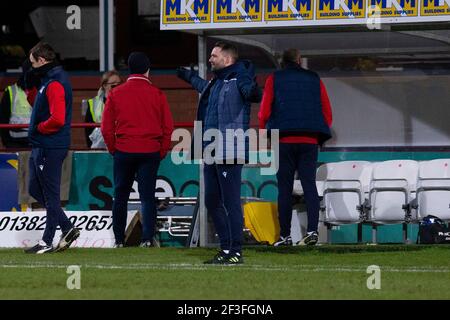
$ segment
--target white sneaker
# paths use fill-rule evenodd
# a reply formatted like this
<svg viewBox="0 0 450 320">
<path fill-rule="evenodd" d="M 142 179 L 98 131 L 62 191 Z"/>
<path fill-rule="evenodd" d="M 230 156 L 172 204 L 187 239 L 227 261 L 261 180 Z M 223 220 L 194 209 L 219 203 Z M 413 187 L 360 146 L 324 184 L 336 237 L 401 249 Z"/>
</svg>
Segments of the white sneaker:
<svg viewBox="0 0 450 320">
<path fill-rule="evenodd" d="M 52 246 L 48 246 L 43 240 L 40 240 L 36 245 L 30 248 L 25 249 L 24 252 L 30 254 L 40 254 L 53 252 L 53 250 L 54 250 Z"/>
<path fill-rule="evenodd" d="M 291 246 L 292 244 L 292 240 L 291 236 L 284 237 L 280 236 L 280 238 L 272 245 L 275 246 Z"/>
<path fill-rule="evenodd" d="M 296 243 L 296 245 L 300 246 L 305 245 L 315 245 L 318 241 L 318 233 L 315 231 L 310 231 L 312 232 L 308 232 L 301 240 Z"/>
</svg>

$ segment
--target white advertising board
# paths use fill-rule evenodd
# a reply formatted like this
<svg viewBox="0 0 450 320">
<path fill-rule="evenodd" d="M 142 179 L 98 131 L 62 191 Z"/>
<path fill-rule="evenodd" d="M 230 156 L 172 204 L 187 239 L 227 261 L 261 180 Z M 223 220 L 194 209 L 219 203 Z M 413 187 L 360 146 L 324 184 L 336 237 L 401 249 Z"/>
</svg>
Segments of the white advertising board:
<svg viewBox="0 0 450 320">
<path fill-rule="evenodd" d="M 0 248 L 21 248 L 30 247 L 36 244 L 42 237 L 45 228 L 46 216 L 46 211 L 29 211 L 25 212 L 0 212 Z M 71 247 L 87 248 L 112 248 L 114 244 L 114 236 L 112 226 L 112 211 L 66 211 L 66 214 L 74 225 L 76 227 L 80 229 L 80 237 L 73 243 Z M 60 238 L 61 232 L 58 227 L 54 239 L 54 245 L 56 245 Z M 136 211 L 128 211 L 127 226 L 136 213 Z"/>
</svg>

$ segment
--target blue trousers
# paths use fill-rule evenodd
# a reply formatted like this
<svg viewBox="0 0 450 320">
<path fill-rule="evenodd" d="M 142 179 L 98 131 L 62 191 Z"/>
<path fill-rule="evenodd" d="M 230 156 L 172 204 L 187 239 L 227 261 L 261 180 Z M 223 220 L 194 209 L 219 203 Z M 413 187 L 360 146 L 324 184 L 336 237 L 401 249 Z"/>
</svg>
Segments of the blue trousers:
<svg viewBox="0 0 450 320">
<path fill-rule="evenodd" d="M 61 207 L 60 194 L 60 190 L 62 167 L 63 162 L 69 150 L 63 149 L 33 148 L 31 154 L 29 161 L 29 194 L 46 208 L 46 214 L 47 216 L 45 229 L 42 240 L 48 245 L 52 245 L 53 239 L 57 228 L 59 225 L 63 233 L 69 231 L 73 226 L 64 212 Z"/>
<path fill-rule="evenodd" d="M 285 237 L 290 235 L 292 214 L 292 195 L 295 171 L 297 171 L 304 193 L 306 205 L 308 221 L 307 232 L 317 231 L 319 218 L 320 202 L 316 185 L 316 174 L 318 151 L 318 145 L 312 144 L 302 144 L 280 143 L 279 156 L 279 169 L 277 173 L 278 187 L 278 208 L 280 228 L 280 235 Z"/>
<path fill-rule="evenodd" d="M 242 165 L 225 165 L 213 164 L 204 166 L 205 196 L 205 205 L 208 213 L 212 218 L 219 237 L 221 249 L 239 253 L 241 252 L 243 233 L 243 215 L 240 197 Z"/>
<path fill-rule="evenodd" d="M 113 229 L 116 243 L 123 243 L 125 234 L 128 202 L 133 183 L 136 177 L 138 184 L 138 190 L 141 202 L 142 223 L 142 241 L 151 241 L 155 235 L 156 218 L 157 214 L 155 198 L 155 193 L 157 174 L 160 162 L 160 156 L 159 152 L 149 153 L 128 153 L 117 151 L 114 154 L 114 162 L 113 166 L 114 176 L 114 184 L 113 219 Z"/>
</svg>

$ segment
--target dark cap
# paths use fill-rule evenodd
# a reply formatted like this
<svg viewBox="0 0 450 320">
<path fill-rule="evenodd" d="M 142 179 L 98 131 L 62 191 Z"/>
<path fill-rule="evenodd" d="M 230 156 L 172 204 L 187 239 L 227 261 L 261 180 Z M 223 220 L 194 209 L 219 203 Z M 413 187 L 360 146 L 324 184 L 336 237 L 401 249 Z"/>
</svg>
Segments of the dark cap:
<svg viewBox="0 0 450 320">
<path fill-rule="evenodd" d="M 143 74 L 147 72 L 149 70 L 150 66 L 150 62 L 146 54 L 142 52 L 132 52 L 129 57 L 128 60 L 128 64 L 129 70 L 131 74 Z"/>
</svg>

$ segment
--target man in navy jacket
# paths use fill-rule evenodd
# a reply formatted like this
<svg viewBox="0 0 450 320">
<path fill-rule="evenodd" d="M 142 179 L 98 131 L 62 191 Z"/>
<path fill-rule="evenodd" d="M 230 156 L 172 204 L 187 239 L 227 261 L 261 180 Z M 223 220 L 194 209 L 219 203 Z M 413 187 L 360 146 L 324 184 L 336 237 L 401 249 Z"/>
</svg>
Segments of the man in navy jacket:
<svg viewBox="0 0 450 320">
<path fill-rule="evenodd" d="M 243 234 L 243 216 L 240 198 L 241 174 L 243 165 L 248 157 L 248 143 L 235 138 L 227 140 L 227 130 L 241 130 L 246 131 L 249 127 L 251 102 L 260 102 L 261 94 L 257 85 L 252 64 L 248 61 L 238 61 L 238 49 L 232 44 L 224 42 L 217 42 L 213 49 L 209 60 L 214 76 L 211 81 L 205 80 L 196 75 L 193 71 L 182 68 L 178 68 L 178 76 L 189 83 L 201 94 L 198 109 L 197 120 L 202 121 L 204 133 L 211 129 L 221 137 L 221 141 L 203 142 L 204 151 L 212 142 L 216 143 L 212 154 L 213 160 L 205 158 L 204 174 L 205 186 L 205 205 L 212 218 L 219 237 L 221 250 L 212 259 L 204 262 L 214 264 L 235 264 L 244 263 L 241 250 Z"/>
<path fill-rule="evenodd" d="M 307 211 L 308 220 L 307 233 L 296 245 L 315 245 L 318 240 L 318 227 L 320 202 L 316 186 L 316 173 L 318 153 L 318 147 L 331 137 L 330 127 L 332 122 L 332 112 L 331 107 L 326 89 L 318 74 L 300 67 L 300 53 L 298 49 L 288 49 L 283 54 L 283 62 L 284 68 L 270 75 L 266 81 L 263 98 L 258 116 L 261 129 L 276 129 L 280 130 L 279 151 L 279 169 L 277 173 L 278 191 L 278 207 L 280 227 L 280 238 L 273 246 L 293 245 L 290 233 L 292 214 L 292 194 L 295 170 L 297 172 L 303 188 Z"/>
<path fill-rule="evenodd" d="M 41 84 L 33 106 L 28 135 L 32 148 L 29 165 L 30 174 L 29 187 L 29 194 L 47 209 L 46 227 L 42 239 L 33 247 L 26 249 L 26 253 L 40 254 L 50 252 L 66 250 L 80 233 L 69 220 L 61 207 L 60 200 L 60 189 L 62 165 L 70 146 L 70 129 L 72 109 L 72 90 L 67 73 L 57 64 L 55 51 L 49 44 L 41 42 L 31 49 L 29 57 L 34 71 L 41 79 Z M 62 234 L 59 242 L 54 249 L 52 245 L 57 226 L 61 228 Z"/>
</svg>

